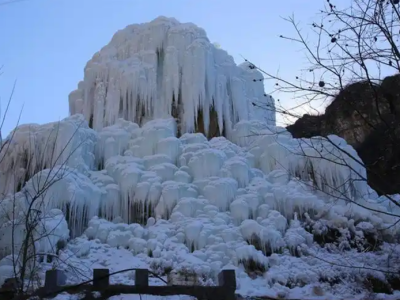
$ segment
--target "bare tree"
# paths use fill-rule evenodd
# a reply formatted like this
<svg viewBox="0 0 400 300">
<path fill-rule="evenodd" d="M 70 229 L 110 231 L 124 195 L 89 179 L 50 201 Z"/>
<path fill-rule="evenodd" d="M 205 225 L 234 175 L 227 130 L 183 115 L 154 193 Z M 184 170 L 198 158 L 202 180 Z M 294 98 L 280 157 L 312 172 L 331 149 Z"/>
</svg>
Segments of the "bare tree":
<svg viewBox="0 0 400 300">
<path fill-rule="evenodd" d="M 378 93 L 377 86 L 386 76 L 399 73 L 400 67 L 400 53 L 397 45 L 400 32 L 400 13 L 397 1 L 391 0 L 376 1 L 372 0 L 351 0 L 348 7 L 338 8 L 329 0 L 324 9 L 320 11 L 320 20 L 312 23 L 309 30 L 305 33 L 293 16 L 284 20 L 288 22 L 293 26 L 296 35 L 292 37 L 280 35 L 280 38 L 285 39 L 301 46 L 305 53 L 308 65 L 299 75 L 291 79 L 285 78 L 260 70 L 266 75 L 266 79 L 275 81 L 275 93 L 280 92 L 294 94 L 303 101 L 298 105 L 303 105 L 318 102 L 324 102 L 336 97 L 348 84 L 356 82 L 366 82 L 372 90 Z M 382 108 L 378 109 L 382 104 L 377 100 L 376 107 L 378 113 L 383 113 Z M 286 107 L 285 111 L 295 109 Z"/>
<path fill-rule="evenodd" d="M 299 155 L 304 155 L 311 160 L 315 158 L 346 166 L 356 175 L 356 181 L 367 181 L 367 177 L 374 177 L 379 184 L 373 186 L 378 193 L 387 197 L 393 206 L 400 208 L 400 202 L 386 192 L 392 189 L 386 178 L 375 169 L 380 160 L 363 161 L 333 141 L 328 135 L 340 131 L 340 135 L 349 141 L 354 138 L 353 145 L 369 139 L 369 143 L 374 144 L 372 138 L 383 135 L 387 138 L 384 146 L 394 155 L 400 148 L 400 109 L 398 93 L 396 89 L 400 88 L 400 51 L 398 44 L 400 35 L 400 9 L 398 0 L 353 0 L 345 7 L 337 7 L 333 1 L 328 0 L 318 15 L 318 20 L 309 25 L 309 30 L 302 29 L 299 23 L 292 17 L 284 19 L 294 27 L 295 36 L 279 36 L 299 46 L 304 50 L 309 66 L 292 78 L 284 78 L 258 68 L 264 74 L 265 79 L 274 82 L 274 93 L 280 95 L 288 94 L 299 102 L 292 107 L 283 107 L 278 99 L 275 111 L 280 114 L 289 122 L 299 118 L 304 111 L 308 113 L 310 119 L 316 120 L 317 134 L 325 137 L 311 141 L 302 140 L 295 152 Z M 351 127 L 337 124 L 341 120 L 330 120 L 321 124 L 320 107 L 334 100 L 328 109 L 338 111 L 352 120 Z M 350 201 L 355 200 L 342 190 L 336 197 Z M 315 170 L 311 171 L 310 164 L 306 163 L 304 172 L 310 176 Z M 360 174 L 358 166 L 366 168 L 367 174 Z M 322 190 L 322 185 L 326 187 L 327 182 L 313 184 Z M 355 181 L 344 184 L 348 187 L 354 186 Z M 322 143 L 326 146 L 318 150 L 317 146 Z M 338 186 L 327 189 L 331 191 L 338 190 Z M 353 131 L 355 136 L 348 136 L 348 131 Z M 398 168 L 397 163 L 393 162 L 393 168 Z M 326 145 L 331 145 L 329 154 Z M 312 156 L 308 149 L 314 149 Z M 254 63 L 250 62 L 252 67 L 257 67 Z M 262 106 L 261 102 L 252 104 Z"/>
<path fill-rule="evenodd" d="M 0 241 L 3 239 L 0 259 L 10 254 L 18 294 L 24 294 L 29 290 L 35 289 L 40 284 L 38 274 L 40 266 L 38 262 L 48 255 L 55 265 L 62 263 L 68 266 L 68 262 L 61 261 L 57 254 L 65 241 L 61 240 L 55 244 L 54 240 L 59 238 L 56 232 L 61 224 L 66 222 L 62 213 L 49 207 L 46 198 L 53 186 L 62 180 L 74 170 L 68 166 L 68 161 L 74 153 L 81 145 L 83 141 L 70 147 L 73 139 L 82 124 L 78 125 L 70 137 L 62 143 L 62 150 L 56 148 L 60 138 L 66 138 L 60 135 L 60 122 L 55 122 L 43 144 L 43 140 L 37 140 L 34 130 L 25 128 L 22 134 L 29 141 L 27 149 L 23 149 L 21 153 L 11 153 L 16 151 L 12 144 L 20 142 L 14 140 L 20 133 L 18 127 L 14 130 L 4 139 L 0 139 L 0 179 L 4 183 L 11 185 L 7 188 L 3 188 L 0 194 L 0 235 Z M 9 108 L 15 87 L 15 84 L 6 106 L 5 112 L 0 122 L 0 133 Z M 42 244 L 47 244 L 57 249 L 49 249 L 44 253 L 36 248 Z M 11 239 L 7 248 L 5 239 Z M 8 177 L 12 178 L 11 182 L 3 180 Z M 74 266 L 75 272 L 81 273 Z"/>
</svg>

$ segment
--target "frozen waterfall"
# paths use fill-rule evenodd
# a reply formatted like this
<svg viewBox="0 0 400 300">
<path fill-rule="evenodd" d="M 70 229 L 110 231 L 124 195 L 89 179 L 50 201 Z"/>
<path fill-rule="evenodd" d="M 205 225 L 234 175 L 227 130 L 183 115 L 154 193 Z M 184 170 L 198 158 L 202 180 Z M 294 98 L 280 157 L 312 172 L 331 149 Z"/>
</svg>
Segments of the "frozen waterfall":
<svg viewBox="0 0 400 300">
<path fill-rule="evenodd" d="M 261 120 L 271 125 L 275 125 L 274 99 L 265 94 L 261 72 L 249 67 L 247 63 L 237 66 L 231 56 L 226 51 L 216 48 L 209 40 L 204 30 L 191 23 L 180 23 L 172 18 L 160 17 L 148 23 L 131 25 L 116 33 L 109 44 L 96 53 L 86 66 L 83 81 L 79 83 L 78 89 L 69 94 L 70 114 L 82 113 L 95 130 L 112 125 L 120 118 L 140 124 L 152 119 L 171 117 L 178 119 L 180 133 L 193 132 L 199 127 L 204 127 L 204 134 L 208 133 L 212 109 L 217 115 L 217 123 L 220 134 L 225 131 L 227 135 L 236 123 L 243 120 Z"/>
</svg>

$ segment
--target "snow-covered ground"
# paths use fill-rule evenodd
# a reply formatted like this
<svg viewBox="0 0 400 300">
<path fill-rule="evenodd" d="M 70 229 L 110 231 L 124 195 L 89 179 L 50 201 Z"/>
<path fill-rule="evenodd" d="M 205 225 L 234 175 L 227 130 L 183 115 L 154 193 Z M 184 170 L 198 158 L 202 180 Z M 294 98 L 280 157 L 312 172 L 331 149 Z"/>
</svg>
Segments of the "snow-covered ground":
<svg viewBox="0 0 400 300">
<path fill-rule="evenodd" d="M 0 242 L 1 248 L 0 283 L 13 272 L 9 257 L 12 247 L 19 249 L 23 241 L 25 228 L 22 223 L 32 201 L 35 211 L 41 211 L 35 234 L 35 248 L 36 252 L 54 254 L 51 262 L 41 261 L 39 275 L 43 279 L 45 269 L 56 267 L 66 271 L 69 283 L 78 283 L 91 277 L 93 268 L 109 268 L 112 272 L 130 268 L 145 267 L 164 277 L 170 272 L 197 274 L 203 284 L 216 284 L 219 271 L 223 269 L 235 269 L 237 277 L 237 293 L 243 296 L 266 296 L 290 299 L 359 299 L 371 297 L 370 289 L 377 281 L 394 283 L 400 264 L 399 225 L 394 225 L 400 212 L 387 198 L 377 196 L 361 178 L 366 174 L 354 149 L 337 136 L 330 136 L 328 141 L 319 138 L 296 140 L 284 128 L 275 127 L 274 116 L 267 112 L 267 123 L 247 102 L 264 95 L 263 87 L 251 88 L 250 74 L 257 75 L 247 64 L 238 68 L 224 51 L 211 47 L 203 31 L 191 24 L 180 24 L 175 20 L 159 18 L 151 23 L 128 27 L 122 31 L 87 64 L 84 80 L 70 97 L 71 112 L 75 114 L 57 123 L 21 126 L 4 141 L 7 145 L 0 154 L 0 192 L 6 195 L 0 201 Z M 216 137 L 208 141 L 201 133 L 190 133 L 194 128 L 193 110 L 209 111 L 212 99 L 219 99 L 214 102 L 223 125 L 229 128 L 227 137 Z M 180 121 L 180 137 L 176 120 L 169 117 L 172 97 L 178 88 L 187 95 Z M 111 276 L 111 282 L 134 283 L 134 271 Z M 145 114 L 139 125 L 131 107 L 144 107 Z M 376 299 L 397 299 L 400 295 L 395 291 L 392 295 L 378 294 Z M 188 76 L 176 75 L 174 61 Z M 58 295 L 59 300 L 76 299 L 76 296 Z M 159 51 L 172 55 L 163 57 L 160 71 Z M 159 279 L 151 278 L 151 284 L 164 284 Z M 111 299 L 136 299 L 126 295 Z M 166 79 L 182 82 L 176 86 Z M 160 99 L 160 108 L 153 100 Z M 206 64 L 206 70 L 197 70 Z"/>
</svg>

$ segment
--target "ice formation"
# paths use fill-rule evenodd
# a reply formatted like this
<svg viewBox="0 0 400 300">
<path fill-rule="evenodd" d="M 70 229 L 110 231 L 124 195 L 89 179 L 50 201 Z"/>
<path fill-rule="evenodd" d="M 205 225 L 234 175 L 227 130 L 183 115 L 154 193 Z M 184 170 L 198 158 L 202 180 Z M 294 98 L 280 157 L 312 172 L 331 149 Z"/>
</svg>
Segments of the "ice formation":
<svg viewBox="0 0 400 300">
<path fill-rule="evenodd" d="M 63 166 L 69 166 L 83 173 L 87 172 L 93 168 L 95 155 L 93 150 L 97 140 L 97 135 L 94 131 L 89 129 L 85 120 L 82 115 L 75 115 L 61 121 L 43 125 L 31 124 L 22 125 L 16 128 L 3 142 L 0 152 L 0 195 L 6 195 L 7 193 L 19 190 L 24 183 L 35 174 L 43 169 L 50 168 L 56 165 Z"/>
<path fill-rule="evenodd" d="M 78 236 L 84 232 L 88 239 L 97 239 L 114 247 L 126 248 L 136 255 L 147 254 L 157 261 L 185 263 L 185 257 L 178 257 L 182 251 L 201 260 L 204 264 L 198 271 L 214 276 L 218 270 L 228 264 L 247 264 L 252 260 L 261 265 L 270 265 L 268 257 L 274 253 L 280 253 L 286 249 L 294 255 L 299 255 L 304 247 L 310 247 L 313 243 L 313 235 L 300 226 L 299 216 L 321 234 L 331 226 L 345 230 L 351 225 L 355 233 L 364 234 L 388 227 L 394 221 L 394 217 L 387 214 L 392 208 L 374 200 L 359 196 L 369 191 L 368 186 L 354 185 L 353 189 L 358 192 L 345 195 L 356 201 L 363 201 L 381 213 L 369 211 L 343 199 L 337 203 L 337 195 L 330 195 L 329 187 L 325 196 L 315 194 L 312 188 L 296 179 L 305 163 L 304 158 L 297 150 L 317 141 L 291 139 L 287 133 L 271 138 L 265 135 L 249 140 L 238 135 L 232 139 L 236 144 L 223 137 L 214 138 L 209 141 L 199 133 L 188 133 L 176 138 L 176 126 L 173 119 L 151 120 L 141 127 L 129 121 L 117 120 L 115 124 L 102 129 L 97 133 L 89 128 L 86 120 L 81 126 L 81 130 L 86 133 L 76 137 L 76 143 L 81 144 L 90 136 L 92 153 L 80 152 L 75 158 L 77 162 L 90 158 L 84 168 L 74 168 L 69 163 L 45 169 L 32 176 L 15 196 L 10 194 L 1 201 L 2 211 L 12 211 L 13 204 L 19 207 L 16 211 L 26 211 L 30 198 L 53 180 L 44 194 L 37 197 L 34 207 L 48 215 L 62 216 L 64 224 L 50 240 L 39 242 L 43 251 L 52 252 L 58 241 Z M 314 174 L 314 184 L 319 185 L 327 180 L 337 183 L 345 182 L 349 176 L 357 176 L 344 167 L 340 168 L 332 162 L 325 161 L 323 165 L 315 157 L 306 162 L 313 168 L 321 171 Z M 259 124 L 243 120 L 235 125 L 232 132 L 237 134 L 257 130 Z M 9 239 L 10 227 L 3 226 L 0 244 Z M 341 138 L 330 137 L 338 144 L 351 150 Z M 73 115 L 60 123 L 68 123 L 82 118 Z M 395 226 L 387 230 L 393 234 L 399 228 Z M 263 130 L 271 133 L 274 128 L 266 126 Z M 284 152 L 278 145 L 283 145 L 291 151 Z M 11 218 L 1 214 L 3 222 Z M 3 249 L 3 256 L 10 253 Z M 356 228 L 350 224 L 359 223 Z M 323 222 L 318 218 L 323 215 Z"/>
<path fill-rule="evenodd" d="M 244 103 L 260 100 L 264 90 L 249 79 L 260 75 L 247 64 L 237 67 L 224 51 L 211 46 L 202 30 L 190 24 L 181 24 L 172 19 L 159 18 L 148 24 L 130 26 L 115 35 L 111 43 L 98 53 L 87 65 L 85 79 L 70 97 L 71 113 L 80 112 L 57 123 L 20 126 L 4 140 L 7 145 L 0 154 L 0 283 L 13 270 L 7 260 L 13 252 L 20 250 L 26 231 L 24 221 L 28 215 L 42 215 L 35 224 L 35 251 L 64 258 L 79 265 L 86 263 L 91 267 L 125 268 L 127 264 L 149 268 L 161 274 L 193 272 L 214 282 L 220 269 L 235 268 L 239 283 L 238 290 L 250 294 L 266 284 L 271 297 L 284 294 L 289 297 L 291 292 L 304 287 L 302 296 L 311 295 L 313 285 L 320 284 L 331 293 L 337 294 L 335 277 L 349 281 L 364 280 L 366 276 L 384 277 L 383 273 L 363 270 L 347 271 L 318 260 L 317 255 L 340 261 L 346 254 L 355 265 L 394 272 L 400 249 L 395 242 L 400 228 L 396 222 L 399 211 L 386 197 L 379 198 L 361 178 L 367 175 L 355 150 L 342 139 L 332 135 L 327 138 L 295 139 L 283 128 L 276 127 L 273 118 L 262 120 L 265 116 Z M 211 104 L 216 108 L 219 120 L 229 134 L 208 140 L 202 133 L 193 133 L 198 109 L 202 109 L 204 123 Z M 181 100 L 180 121 L 174 118 L 171 108 L 173 98 Z M 142 120 L 136 114 L 136 107 L 145 112 Z M 116 280 L 131 282 L 121 274 Z M 353 287 L 349 293 L 357 293 L 357 287 Z M 9 244 L 14 231 L 16 238 Z M 67 240 L 66 248 L 59 247 Z M 370 249 L 379 246 L 380 252 Z"/>
<path fill-rule="evenodd" d="M 237 66 L 232 58 L 225 51 L 215 47 L 209 40 L 204 30 L 191 23 L 180 23 L 172 18 L 160 17 L 148 23 L 131 25 L 116 33 L 109 44 L 96 53 L 86 65 L 84 79 L 70 95 L 69 100 L 71 114 L 82 113 L 95 130 L 112 125 L 120 118 L 142 124 L 148 120 L 173 116 L 179 120 L 179 128 L 182 133 L 193 132 L 197 126 L 203 126 L 206 134 L 209 128 L 212 108 L 217 114 L 217 123 L 221 134 L 224 130 L 228 134 L 233 125 L 241 120 L 260 119 L 271 125 L 275 125 L 274 101 L 271 96 L 265 94 L 261 72 L 249 68 L 247 63 Z"/>
</svg>

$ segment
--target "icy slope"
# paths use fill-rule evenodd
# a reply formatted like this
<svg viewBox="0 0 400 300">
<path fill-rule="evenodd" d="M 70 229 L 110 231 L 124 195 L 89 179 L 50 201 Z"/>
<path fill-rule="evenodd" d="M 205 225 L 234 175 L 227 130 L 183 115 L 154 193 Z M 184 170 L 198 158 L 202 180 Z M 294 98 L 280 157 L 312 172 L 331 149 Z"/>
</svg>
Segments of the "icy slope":
<svg viewBox="0 0 400 300">
<path fill-rule="evenodd" d="M 113 124 L 120 118 L 142 124 L 147 120 L 172 116 L 179 120 L 180 133 L 193 132 L 200 113 L 206 134 L 210 123 L 210 109 L 212 108 L 218 113 L 217 125 L 221 133 L 225 127 L 227 135 L 235 123 L 242 120 L 260 119 L 270 124 L 275 125 L 274 99 L 264 93 L 263 76 L 257 70 L 249 68 L 247 63 L 237 66 L 232 58 L 223 50 L 216 48 L 208 39 L 204 30 L 191 23 L 180 23 L 172 18 L 160 17 L 148 23 L 131 25 L 116 33 L 109 44 L 101 49 L 86 65 L 84 79 L 69 96 L 70 114 L 82 113 L 96 130 Z"/>
<path fill-rule="evenodd" d="M 46 169 L 35 174 L 15 196 L 11 195 L 1 201 L 0 218 L 5 225 L 14 204 L 22 213 L 29 203 L 29 195 L 33 195 L 48 178 L 57 178 L 56 182 L 36 203 L 45 215 L 55 216 L 53 209 L 61 209 L 66 216 L 68 227 L 58 227 L 47 244 L 42 242 L 41 251 L 54 254 L 59 248 L 57 241 L 84 235 L 74 240 L 59 254 L 91 269 L 90 260 L 98 260 L 99 250 L 106 246 L 108 254 L 104 256 L 104 266 L 115 266 L 115 254 L 120 253 L 128 264 L 139 261 L 163 275 L 172 269 L 177 272 L 194 272 L 209 282 L 214 283 L 220 268 L 236 268 L 240 293 L 254 294 L 254 288 L 247 286 L 263 286 L 259 294 L 275 295 L 279 292 L 294 295 L 300 291 L 303 297 L 313 295 L 313 285 L 323 287 L 324 293 L 342 294 L 344 289 L 349 294 L 356 294 L 363 290 L 362 281 L 369 276 L 385 278 L 384 274 L 369 269 L 395 270 L 400 251 L 394 242 L 399 226 L 391 226 L 397 219 L 384 213 L 392 209 L 374 198 L 364 197 L 370 193 L 369 187 L 360 183 L 347 186 L 349 176 L 355 179 L 366 170 L 354 165 L 352 170 L 315 157 L 306 161 L 302 152 L 312 150 L 309 145 L 322 146 L 321 141 L 296 140 L 281 129 L 256 122 L 241 122 L 236 124 L 232 132 L 234 144 L 221 136 L 208 141 L 202 134 L 186 134 L 176 138 L 176 125 L 173 119 L 153 120 L 142 126 L 120 119 L 114 125 L 102 129 L 96 134 L 78 115 L 62 120 L 63 127 L 73 122 L 82 134 L 74 136 L 74 143 L 81 144 L 93 136 L 92 150 L 76 152 L 76 162 L 91 157 L 85 168 L 74 168 L 68 164 L 59 164 L 52 170 Z M 333 184 L 344 186 L 349 198 L 382 212 L 375 212 L 326 196 L 334 193 Z M 314 182 L 327 192 L 316 194 L 307 184 L 305 165 L 317 171 Z M 334 267 L 327 271 L 330 262 L 338 262 L 342 265 L 344 260 L 367 269 Z M 11 226 L 2 226 L 0 233 L 0 246 L 9 240 Z M 354 152 L 342 139 L 332 137 L 345 151 Z M 340 155 L 325 145 L 326 152 L 334 158 Z M 120 277 L 120 281 L 130 282 L 128 274 Z M 25 149 L 16 147 L 12 157 Z M 56 147 L 55 157 L 63 151 Z M 290 173 L 304 178 L 301 182 Z M 66 143 L 54 141 L 55 145 Z"/>
</svg>

